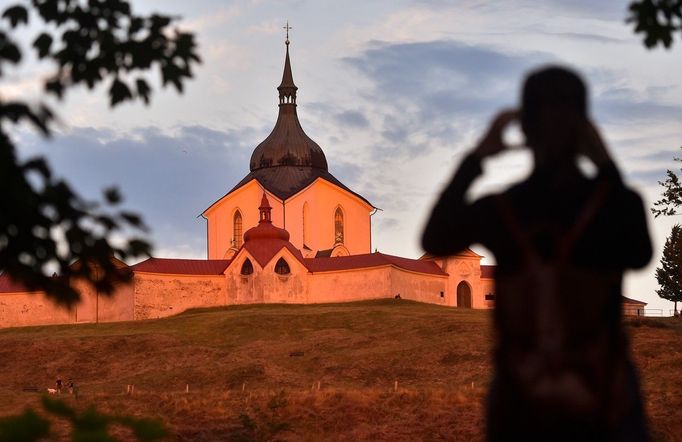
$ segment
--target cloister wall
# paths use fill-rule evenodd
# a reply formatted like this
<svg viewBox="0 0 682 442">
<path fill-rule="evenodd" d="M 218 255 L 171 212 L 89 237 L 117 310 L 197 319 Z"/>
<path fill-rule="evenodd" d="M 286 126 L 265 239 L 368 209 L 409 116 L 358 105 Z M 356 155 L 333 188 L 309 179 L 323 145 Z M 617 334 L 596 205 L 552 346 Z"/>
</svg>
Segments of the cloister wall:
<svg viewBox="0 0 682 442">
<path fill-rule="evenodd" d="M 395 294 L 400 294 L 401 298 L 421 302 L 444 305 L 448 305 L 447 302 L 446 293 L 448 278 L 447 276 L 433 275 L 413 272 L 394 267 L 391 267 L 390 275 L 391 285 L 391 292 Z"/>
<path fill-rule="evenodd" d="M 134 320 L 168 317 L 192 308 L 223 306 L 227 304 L 227 298 L 225 280 L 224 275 L 189 275 L 148 273 L 136 272 L 134 278 Z"/>
<path fill-rule="evenodd" d="M 384 266 L 364 269 L 333 271 L 313 273 L 309 274 L 309 293 L 311 294 L 309 302 L 315 303 L 345 302 L 371 299 L 388 298 L 395 296 L 391 289 L 391 266 Z"/>
<path fill-rule="evenodd" d="M 72 323 L 76 322 L 76 313 L 75 309 L 69 310 L 63 307 L 58 306 L 41 292 L 15 292 L 13 293 L 0 293 L 0 327 L 7 327 L 60 324 Z"/>
</svg>

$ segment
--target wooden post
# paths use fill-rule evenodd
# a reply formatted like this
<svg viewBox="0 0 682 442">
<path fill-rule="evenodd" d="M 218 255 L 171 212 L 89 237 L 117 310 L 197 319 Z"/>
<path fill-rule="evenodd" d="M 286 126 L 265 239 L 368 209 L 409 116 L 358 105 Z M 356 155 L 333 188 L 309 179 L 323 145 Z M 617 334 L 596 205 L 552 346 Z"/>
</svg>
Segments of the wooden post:
<svg viewBox="0 0 682 442">
<path fill-rule="evenodd" d="M 186 384 L 186 393 L 189 393 L 189 384 Z"/>
<path fill-rule="evenodd" d="M 321 381 L 318 381 L 317 387 L 317 391 L 320 391 L 321 383 Z"/>
<path fill-rule="evenodd" d="M 394 385 L 394 391 L 397 392 L 398 388 L 398 380 L 395 380 Z"/>
<path fill-rule="evenodd" d="M 245 383 L 243 383 L 242 388 L 242 392 L 246 391 L 245 390 Z"/>
</svg>

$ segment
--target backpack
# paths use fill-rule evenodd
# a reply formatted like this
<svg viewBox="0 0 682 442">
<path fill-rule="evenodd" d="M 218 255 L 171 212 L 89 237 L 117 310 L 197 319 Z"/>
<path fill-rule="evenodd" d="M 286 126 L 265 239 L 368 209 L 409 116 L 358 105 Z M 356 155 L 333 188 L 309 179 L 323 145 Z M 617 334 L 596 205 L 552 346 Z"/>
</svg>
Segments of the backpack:
<svg viewBox="0 0 682 442">
<path fill-rule="evenodd" d="M 500 273 L 496 277 L 497 294 L 495 316 L 498 333 L 498 371 L 505 375 L 528 403 L 545 412 L 576 416 L 592 416 L 605 413 L 616 420 L 619 407 L 615 403 L 627 387 L 626 359 L 619 351 L 619 310 L 614 311 L 614 305 L 620 308 L 620 292 L 612 289 L 620 284 L 621 272 L 589 268 L 572 262 L 571 258 L 577 243 L 603 204 L 609 191 L 608 184 L 602 183 L 590 197 L 568 232 L 556 240 L 555 252 L 551 258 L 543 258 L 533 245 L 529 233 L 521 225 L 507 196 L 501 195 L 495 199 L 503 222 L 520 253 L 521 259 L 516 271 Z"/>
</svg>

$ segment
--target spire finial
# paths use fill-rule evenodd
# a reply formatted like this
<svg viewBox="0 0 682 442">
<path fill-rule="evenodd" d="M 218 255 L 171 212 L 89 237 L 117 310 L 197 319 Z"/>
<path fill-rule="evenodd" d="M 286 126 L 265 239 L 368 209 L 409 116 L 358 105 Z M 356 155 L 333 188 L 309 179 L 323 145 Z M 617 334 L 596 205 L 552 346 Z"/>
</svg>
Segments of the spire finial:
<svg viewBox="0 0 682 442">
<path fill-rule="evenodd" d="M 286 30 L 286 37 L 285 44 L 288 46 L 290 42 L 289 39 L 289 30 L 293 28 L 291 27 L 290 27 L 287 19 L 286 26 L 282 28 Z"/>
<path fill-rule="evenodd" d="M 285 43 L 286 45 L 286 50 L 284 70 L 281 84 L 277 88 L 279 92 L 280 105 L 289 104 L 296 105 L 296 92 L 297 88 L 294 84 L 289 55 L 289 43 L 288 32 L 291 28 L 287 22 L 285 28 L 287 35 Z"/>
</svg>

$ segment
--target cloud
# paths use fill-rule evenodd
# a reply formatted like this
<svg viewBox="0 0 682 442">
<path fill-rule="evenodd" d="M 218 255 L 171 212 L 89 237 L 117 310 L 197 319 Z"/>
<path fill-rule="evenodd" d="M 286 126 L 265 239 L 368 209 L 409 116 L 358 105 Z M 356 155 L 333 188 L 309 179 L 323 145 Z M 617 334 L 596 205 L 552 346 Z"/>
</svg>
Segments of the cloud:
<svg viewBox="0 0 682 442">
<path fill-rule="evenodd" d="M 264 135 L 262 131 L 247 127 L 237 131 L 221 131 L 198 125 L 176 127 L 173 131 L 166 131 L 153 127 L 140 127 L 124 133 L 89 127 L 76 127 L 48 141 L 33 136 L 23 137 L 21 145 L 23 157 L 39 154 L 47 156 L 55 172 L 65 177 L 81 195 L 89 199 L 100 199 L 102 189 L 117 184 L 124 197 L 124 206 L 143 215 L 146 224 L 151 227 L 152 241 L 159 246 L 159 251 L 185 257 L 205 255 L 205 222 L 198 215 L 231 188 L 248 173 L 248 162 L 253 148 Z"/>
<path fill-rule="evenodd" d="M 357 56 L 345 58 L 344 61 L 372 82 L 373 89 L 365 94 L 369 102 L 373 97 L 380 96 L 383 109 L 373 109 L 384 115 L 381 131 L 384 143 L 391 146 L 407 146 L 403 153 L 416 150 L 422 151 L 445 142 L 449 142 L 463 130 L 471 119 L 479 119 L 498 107 L 513 105 L 517 100 L 518 83 L 524 72 L 541 63 L 554 60 L 550 55 L 538 53 L 515 54 L 502 52 L 489 48 L 469 45 L 449 40 L 393 44 L 374 41 Z"/>
<path fill-rule="evenodd" d="M 369 122 L 363 113 L 353 110 L 347 110 L 336 114 L 334 117 L 335 121 L 342 126 L 345 126 L 351 128 L 365 129 L 369 126 Z"/>
<path fill-rule="evenodd" d="M 535 32 L 550 36 L 554 36 L 561 37 L 565 38 L 569 40 L 583 40 L 587 42 L 609 43 L 622 44 L 627 42 L 625 39 L 619 38 L 610 37 L 602 35 L 590 33 L 562 32 L 545 32 L 536 30 Z"/>
</svg>

